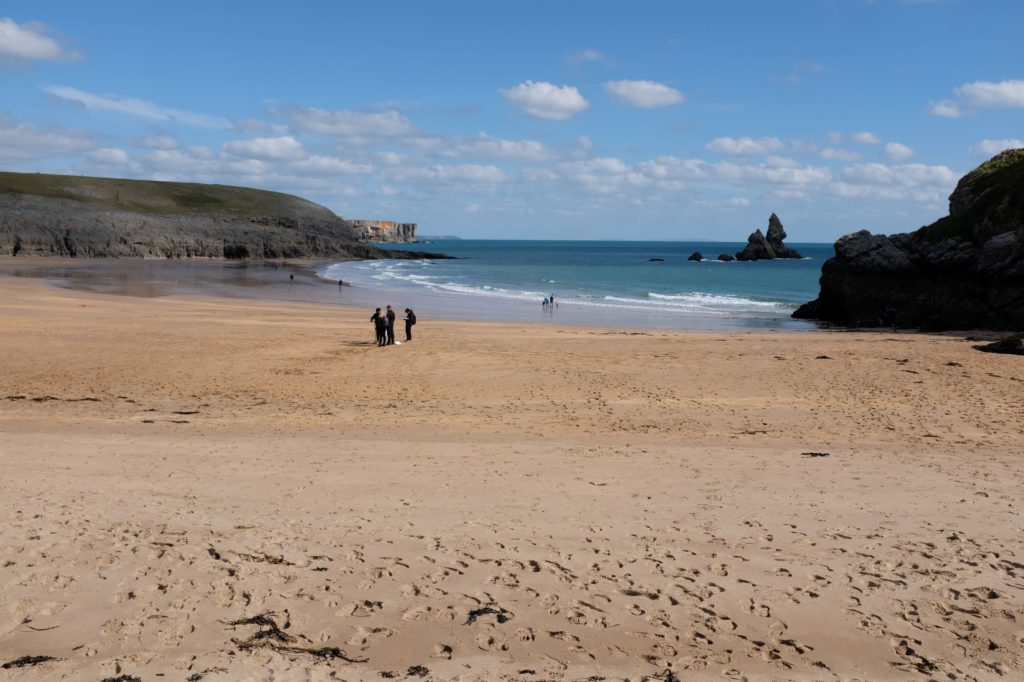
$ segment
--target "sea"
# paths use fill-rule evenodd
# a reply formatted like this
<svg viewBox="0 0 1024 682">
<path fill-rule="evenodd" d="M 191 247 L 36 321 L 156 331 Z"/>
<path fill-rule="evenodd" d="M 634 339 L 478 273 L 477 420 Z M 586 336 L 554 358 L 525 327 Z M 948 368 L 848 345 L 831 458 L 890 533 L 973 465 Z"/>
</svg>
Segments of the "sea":
<svg viewBox="0 0 1024 682">
<path fill-rule="evenodd" d="M 832 244 L 792 244 L 805 258 L 747 262 L 717 260 L 720 253 L 736 254 L 745 243 L 713 242 L 458 240 L 410 244 L 380 244 L 384 248 L 441 252 L 454 258 L 450 260 L 419 259 L 342 262 L 318 266 L 316 276 L 343 289 L 348 303 L 372 308 L 390 304 L 400 311 L 409 306 L 420 320 L 433 318 L 608 326 L 629 329 L 697 330 L 815 330 L 814 323 L 791 319 L 791 313 L 801 304 L 816 297 L 822 263 L 833 254 Z M 687 259 L 696 251 L 707 259 L 696 263 Z M 544 306 L 544 298 L 553 298 L 556 304 Z"/>
</svg>

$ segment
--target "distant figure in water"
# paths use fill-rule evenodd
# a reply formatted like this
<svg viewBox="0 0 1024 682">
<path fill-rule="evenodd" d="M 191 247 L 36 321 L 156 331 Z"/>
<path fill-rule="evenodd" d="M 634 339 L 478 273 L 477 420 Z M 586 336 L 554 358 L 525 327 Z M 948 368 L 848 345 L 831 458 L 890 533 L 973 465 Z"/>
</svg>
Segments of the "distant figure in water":
<svg viewBox="0 0 1024 682">
<path fill-rule="evenodd" d="M 381 308 L 377 307 L 370 319 L 374 324 L 376 336 L 376 340 L 378 347 L 384 346 L 386 339 L 386 329 L 387 327 L 385 318 L 381 313 Z"/>
<path fill-rule="evenodd" d="M 552 293 L 549 298 L 550 302 L 549 304 L 553 307 L 557 307 L 556 298 L 555 300 L 555 295 Z"/>
<path fill-rule="evenodd" d="M 547 297 L 544 297 L 542 304 L 542 307 L 546 309 L 549 305 L 549 301 Z"/>
<path fill-rule="evenodd" d="M 294 280 L 294 274 L 290 274 L 289 276 L 290 278 L 290 282 L 293 282 Z"/>
<path fill-rule="evenodd" d="M 413 310 L 409 308 L 405 308 L 405 333 L 407 342 L 412 340 L 412 326 L 416 324 L 416 316 Z"/>
</svg>

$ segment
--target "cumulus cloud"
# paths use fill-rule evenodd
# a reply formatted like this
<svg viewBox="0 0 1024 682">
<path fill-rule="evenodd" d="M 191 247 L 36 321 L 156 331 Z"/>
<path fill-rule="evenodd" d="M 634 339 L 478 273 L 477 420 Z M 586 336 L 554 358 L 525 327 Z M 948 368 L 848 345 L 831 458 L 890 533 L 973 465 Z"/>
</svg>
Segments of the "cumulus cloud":
<svg viewBox="0 0 1024 682">
<path fill-rule="evenodd" d="M 1024 108 L 1024 80 L 1006 80 L 998 82 L 992 82 L 978 81 L 962 85 L 955 89 L 956 94 L 963 98 L 969 104 L 981 108 Z"/>
<path fill-rule="evenodd" d="M 504 160 L 538 162 L 551 158 L 551 152 L 542 143 L 531 140 L 505 140 L 481 133 L 475 137 L 462 138 L 446 142 L 441 155 L 458 158 L 491 158 Z"/>
<path fill-rule="evenodd" d="M 28 124 L 20 124 L 8 117 L 0 116 L 0 163 L 17 163 L 52 157 L 79 153 L 98 148 L 99 145 L 93 135 L 57 126 L 39 127 Z"/>
<path fill-rule="evenodd" d="M 177 139 L 170 135 L 164 134 L 155 134 L 139 138 L 134 138 L 128 141 L 132 145 L 138 147 L 169 150 L 178 148 L 180 144 Z"/>
<path fill-rule="evenodd" d="M 764 155 L 783 150 L 783 144 L 778 138 L 770 137 L 755 139 L 748 137 L 733 138 L 729 137 L 719 137 L 706 145 L 707 149 L 724 154 L 733 155 Z"/>
<path fill-rule="evenodd" d="M 290 135 L 270 138 L 257 138 L 231 141 L 223 145 L 223 149 L 230 154 L 241 157 L 285 160 L 304 158 L 307 154 L 303 144 Z"/>
<path fill-rule="evenodd" d="M 977 156 L 990 157 L 1008 149 L 1024 148 L 1024 140 L 1016 138 L 1009 138 L 999 140 L 985 139 L 970 149 L 971 154 Z"/>
<path fill-rule="evenodd" d="M 864 131 L 853 134 L 852 137 L 853 141 L 859 144 L 866 145 L 876 145 L 881 144 L 881 140 L 873 133 L 867 131 Z"/>
<path fill-rule="evenodd" d="M 526 81 L 512 88 L 499 90 L 507 102 L 533 116 L 549 120 L 561 121 L 566 120 L 588 108 L 589 104 L 576 87 L 568 86 L 558 86 L 545 82 Z"/>
<path fill-rule="evenodd" d="M 611 60 L 601 52 L 592 48 L 585 48 L 572 53 L 567 57 L 569 62 L 575 64 L 581 64 L 589 62 L 595 62 L 607 65 L 611 64 Z"/>
<path fill-rule="evenodd" d="M 961 118 L 964 114 L 959 104 L 951 100 L 941 100 L 943 101 L 929 103 L 929 112 L 936 116 L 948 118 Z"/>
<path fill-rule="evenodd" d="M 827 187 L 831 193 L 844 198 L 861 198 L 895 200 L 911 200 L 923 203 L 940 204 L 956 184 L 959 175 L 944 165 L 906 164 L 889 166 L 881 163 L 852 164 L 843 170 L 839 179 Z"/>
<path fill-rule="evenodd" d="M 820 150 L 819 154 L 821 158 L 829 160 L 852 161 L 859 159 L 860 155 L 852 151 L 834 148 L 825 148 Z"/>
<path fill-rule="evenodd" d="M 85 153 L 85 157 L 97 164 L 111 166 L 120 166 L 129 164 L 130 158 L 127 152 L 121 149 L 115 148 L 99 148 Z"/>
<path fill-rule="evenodd" d="M 493 184 L 505 181 L 507 177 L 503 171 L 494 165 L 465 164 L 449 165 L 436 165 L 401 167 L 396 173 L 396 177 L 403 180 L 434 182 L 444 184 Z"/>
<path fill-rule="evenodd" d="M 908 146 L 897 142 L 891 142 L 884 145 L 884 153 L 887 158 L 896 161 L 902 161 L 907 159 L 914 155 L 914 150 Z"/>
<path fill-rule="evenodd" d="M 363 174 L 370 173 L 373 169 L 372 164 L 358 163 L 351 160 L 331 156 L 313 155 L 298 161 L 290 165 L 291 169 L 305 173 L 320 174 Z"/>
<path fill-rule="evenodd" d="M 659 108 L 684 103 L 686 98 L 680 91 L 660 83 L 644 80 L 620 80 L 606 82 L 604 86 L 607 92 L 615 99 L 621 103 L 631 106 L 643 108 Z"/>
<path fill-rule="evenodd" d="M 319 134 L 351 138 L 396 137 L 415 135 L 417 131 L 414 125 L 404 116 L 396 110 L 379 111 L 327 110 L 317 108 L 289 107 L 278 113 L 286 120 L 298 129 Z"/>
<path fill-rule="evenodd" d="M 90 110 L 111 111 L 153 120 L 186 124 L 195 126 L 219 129 L 231 128 L 231 123 L 226 118 L 171 108 L 131 97 L 91 93 L 67 86 L 46 86 L 43 90 L 59 98 L 85 107 Z"/>
<path fill-rule="evenodd" d="M 80 54 L 62 47 L 58 41 L 46 34 L 46 27 L 36 22 L 18 24 L 12 18 L 0 18 L 0 60 L 8 58 L 37 61 L 68 61 L 80 58 Z"/>
</svg>

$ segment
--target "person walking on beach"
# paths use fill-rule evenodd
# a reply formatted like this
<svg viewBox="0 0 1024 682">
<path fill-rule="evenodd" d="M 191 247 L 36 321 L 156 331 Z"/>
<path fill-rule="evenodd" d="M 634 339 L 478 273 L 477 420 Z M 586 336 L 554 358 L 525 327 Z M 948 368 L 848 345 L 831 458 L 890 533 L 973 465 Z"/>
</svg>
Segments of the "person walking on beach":
<svg viewBox="0 0 1024 682">
<path fill-rule="evenodd" d="M 416 324 L 416 316 L 413 310 L 406 308 L 405 311 L 405 341 L 412 341 L 412 326 Z"/>
<path fill-rule="evenodd" d="M 394 326 L 396 315 L 391 305 L 387 305 L 386 316 L 386 327 L 387 345 L 392 345 L 395 343 L 394 330 Z"/>
<path fill-rule="evenodd" d="M 379 347 L 385 345 L 386 321 L 384 317 L 381 313 L 381 309 L 378 307 L 370 319 L 374 324 L 376 336 L 376 342 Z"/>
</svg>

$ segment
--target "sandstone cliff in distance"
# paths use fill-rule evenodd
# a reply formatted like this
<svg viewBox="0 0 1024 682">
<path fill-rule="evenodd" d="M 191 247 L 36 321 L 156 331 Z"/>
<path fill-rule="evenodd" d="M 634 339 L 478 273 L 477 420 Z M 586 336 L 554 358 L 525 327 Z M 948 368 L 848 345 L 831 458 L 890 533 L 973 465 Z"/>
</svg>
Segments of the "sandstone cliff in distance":
<svg viewBox="0 0 1024 682">
<path fill-rule="evenodd" d="M 382 258 L 439 257 L 435 254 L 387 251 L 362 242 L 353 224 L 324 207 L 293 195 L 255 189 L 218 185 L 41 174 L 0 172 L 0 255 L 17 256 L 203 258 Z"/>
<path fill-rule="evenodd" d="M 355 238 L 366 242 L 407 243 L 412 243 L 416 241 L 416 223 L 401 223 L 383 220 L 349 219 L 353 229 Z"/>
<path fill-rule="evenodd" d="M 865 230 L 843 236 L 835 244 L 835 255 L 823 264 L 818 298 L 800 307 L 792 316 L 831 322 L 846 326 L 918 328 L 929 330 L 1024 330 L 1024 148 L 1004 151 L 962 178 L 949 198 L 949 215 L 914 232 L 891 235 L 874 235 Z"/>
</svg>

